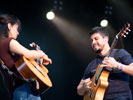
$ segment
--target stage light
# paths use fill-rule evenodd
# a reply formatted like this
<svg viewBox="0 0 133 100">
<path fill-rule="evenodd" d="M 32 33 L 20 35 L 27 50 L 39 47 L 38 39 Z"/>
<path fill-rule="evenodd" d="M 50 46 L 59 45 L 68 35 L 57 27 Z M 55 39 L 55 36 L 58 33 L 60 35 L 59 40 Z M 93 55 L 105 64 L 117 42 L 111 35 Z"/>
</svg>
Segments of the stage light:
<svg viewBox="0 0 133 100">
<path fill-rule="evenodd" d="M 108 20 L 104 19 L 100 22 L 100 25 L 103 27 L 107 27 L 108 25 Z"/>
<path fill-rule="evenodd" d="M 54 4 L 53 7 L 54 11 L 62 11 L 63 9 L 63 1 L 61 0 L 54 0 Z"/>
<path fill-rule="evenodd" d="M 54 12 L 52 11 L 51 11 L 46 14 L 46 18 L 49 20 L 53 20 L 55 16 Z"/>
</svg>

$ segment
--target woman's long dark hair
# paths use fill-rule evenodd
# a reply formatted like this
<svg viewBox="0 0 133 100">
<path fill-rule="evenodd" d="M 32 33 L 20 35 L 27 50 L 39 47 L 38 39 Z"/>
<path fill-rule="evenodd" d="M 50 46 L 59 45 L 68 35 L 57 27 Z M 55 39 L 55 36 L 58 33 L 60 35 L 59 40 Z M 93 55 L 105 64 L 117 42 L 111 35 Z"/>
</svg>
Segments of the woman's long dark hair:
<svg viewBox="0 0 133 100">
<path fill-rule="evenodd" d="M 0 40 L 3 38 L 8 37 L 8 31 L 9 31 L 8 27 L 8 23 L 10 23 L 12 25 L 18 24 L 18 31 L 20 31 L 21 26 L 21 22 L 20 21 L 16 16 L 7 14 L 0 14 Z"/>
</svg>

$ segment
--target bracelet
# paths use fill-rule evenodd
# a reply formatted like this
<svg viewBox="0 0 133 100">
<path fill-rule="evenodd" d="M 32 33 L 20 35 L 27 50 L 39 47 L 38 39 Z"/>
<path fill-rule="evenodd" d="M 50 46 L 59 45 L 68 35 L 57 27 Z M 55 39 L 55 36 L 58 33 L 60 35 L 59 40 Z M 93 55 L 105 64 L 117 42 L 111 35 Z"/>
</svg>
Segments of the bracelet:
<svg viewBox="0 0 133 100">
<path fill-rule="evenodd" d="M 119 66 L 118 63 L 116 69 L 119 69 Z"/>
<path fill-rule="evenodd" d="M 123 67 L 124 65 L 120 63 L 118 63 L 116 67 L 113 69 L 119 69 L 117 70 L 123 71 Z"/>
</svg>

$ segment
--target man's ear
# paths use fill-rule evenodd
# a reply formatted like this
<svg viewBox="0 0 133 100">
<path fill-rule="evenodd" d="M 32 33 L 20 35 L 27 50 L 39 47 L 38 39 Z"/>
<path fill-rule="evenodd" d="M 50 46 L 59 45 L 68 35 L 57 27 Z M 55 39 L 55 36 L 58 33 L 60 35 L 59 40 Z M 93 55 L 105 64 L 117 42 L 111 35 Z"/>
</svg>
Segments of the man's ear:
<svg viewBox="0 0 133 100">
<path fill-rule="evenodd" d="M 8 29 L 10 30 L 12 26 L 11 23 L 8 23 Z"/>
<path fill-rule="evenodd" d="M 104 38 L 107 43 L 109 39 L 108 36 L 105 36 Z"/>
</svg>

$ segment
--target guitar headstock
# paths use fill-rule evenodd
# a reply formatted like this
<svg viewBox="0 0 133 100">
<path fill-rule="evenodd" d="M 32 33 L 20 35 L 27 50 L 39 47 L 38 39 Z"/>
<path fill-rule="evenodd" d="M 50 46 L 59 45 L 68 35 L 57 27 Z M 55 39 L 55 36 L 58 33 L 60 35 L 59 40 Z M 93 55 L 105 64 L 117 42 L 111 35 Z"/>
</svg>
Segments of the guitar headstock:
<svg viewBox="0 0 133 100">
<path fill-rule="evenodd" d="M 130 28 L 130 24 L 128 23 L 127 22 L 124 26 L 116 36 L 117 39 L 119 39 L 123 37 L 127 37 L 125 36 L 128 35 L 131 30 L 128 28 Z"/>
<path fill-rule="evenodd" d="M 41 49 L 36 43 L 32 42 L 33 43 L 29 44 L 31 47 L 35 47 L 37 51 L 38 50 L 42 50 Z"/>
</svg>

